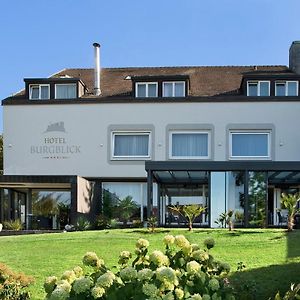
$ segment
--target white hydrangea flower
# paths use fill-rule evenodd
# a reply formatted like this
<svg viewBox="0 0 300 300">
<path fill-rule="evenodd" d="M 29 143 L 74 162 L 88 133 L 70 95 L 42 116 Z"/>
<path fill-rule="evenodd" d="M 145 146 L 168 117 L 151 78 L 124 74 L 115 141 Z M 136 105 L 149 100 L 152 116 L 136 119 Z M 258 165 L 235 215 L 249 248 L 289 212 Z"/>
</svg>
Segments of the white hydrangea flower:
<svg viewBox="0 0 300 300">
<path fill-rule="evenodd" d="M 113 283 L 113 282 L 115 279 L 116 278 L 113 272 L 109 271 L 108 271 L 102 275 L 98 278 L 96 283 L 98 287 L 99 286 L 105 288 L 109 288 Z"/>
<path fill-rule="evenodd" d="M 215 244 L 215 242 L 213 238 L 208 238 L 204 240 L 204 245 L 209 249 L 213 248 Z"/>
<path fill-rule="evenodd" d="M 153 284 L 145 283 L 142 288 L 143 293 L 147 296 L 154 297 L 158 294 L 159 291 L 157 287 Z"/>
<path fill-rule="evenodd" d="M 219 281 L 216 279 L 214 278 L 210 280 L 208 284 L 208 286 L 212 291 L 216 291 L 220 288 Z"/>
<path fill-rule="evenodd" d="M 136 244 L 136 246 L 138 249 L 142 249 L 150 247 L 149 246 L 149 241 L 145 239 L 142 239 L 142 238 L 138 240 Z"/>
<path fill-rule="evenodd" d="M 162 296 L 162 299 L 165 300 L 174 300 L 174 296 L 172 292 L 171 292 L 167 293 L 167 294 Z"/>
<path fill-rule="evenodd" d="M 83 277 L 79 277 L 81 278 L 76 279 L 73 284 L 73 289 L 76 294 L 84 293 L 85 292 L 89 290 L 92 284 L 92 282 L 90 278 Z"/>
<path fill-rule="evenodd" d="M 187 263 L 186 268 L 188 273 L 191 274 L 195 274 L 199 272 L 201 268 L 200 264 L 198 262 L 194 261 L 191 261 Z"/>
<path fill-rule="evenodd" d="M 101 298 L 105 293 L 105 289 L 99 286 L 94 286 L 96 287 L 92 288 L 91 293 L 92 297 L 95 299 Z"/>
<path fill-rule="evenodd" d="M 137 273 L 137 278 L 141 281 L 150 280 L 152 277 L 154 273 L 151 269 L 145 268 L 141 270 Z"/>
<path fill-rule="evenodd" d="M 69 295 L 69 292 L 63 289 L 64 288 L 56 287 L 52 293 L 49 299 L 50 300 L 64 300 L 68 299 Z"/>
<path fill-rule="evenodd" d="M 120 272 L 120 276 L 123 281 L 131 281 L 137 277 L 137 271 L 132 267 L 127 267 L 123 269 Z"/>
<path fill-rule="evenodd" d="M 50 276 L 46 278 L 44 284 L 44 288 L 47 294 L 51 293 L 55 288 L 56 286 L 57 281 L 57 277 L 54 276 Z"/>
<path fill-rule="evenodd" d="M 66 280 L 61 280 L 57 282 L 57 287 L 58 287 L 67 291 L 68 292 L 70 292 L 72 288 L 70 283 Z"/>
<path fill-rule="evenodd" d="M 174 284 L 178 284 L 178 280 L 176 275 L 175 270 L 169 267 L 162 266 L 156 270 L 156 278 L 162 282 L 166 282 L 164 281 Z"/>
<path fill-rule="evenodd" d="M 101 267 L 99 266 L 104 265 L 104 261 L 103 260 L 98 258 L 97 254 L 94 252 L 88 252 L 84 255 L 83 260 L 83 264 L 88 266 L 97 267 Z"/>
<path fill-rule="evenodd" d="M 62 276 L 61 278 L 62 280 L 66 280 L 70 283 L 72 283 L 76 278 L 75 272 L 72 270 L 67 270 L 69 271 L 65 271 Z"/>
<path fill-rule="evenodd" d="M 169 265 L 169 261 L 168 257 L 161 252 L 162 251 L 154 250 L 150 256 L 150 262 L 151 262 L 158 266 L 165 266 Z"/>
<path fill-rule="evenodd" d="M 181 249 L 190 245 L 189 241 L 185 238 L 186 237 L 182 235 L 178 235 L 176 236 L 175 237 L 175 243 L 180 249 L 181 247 Z"/>
<path fill-rule="evenodd" d="M 80 266 L 76 266 L 76 268 L 75 266 L 73 270 L 74 272 L 76 277 L 78 278 L 82 276 L 83 274 L 83 270 Z"/>
<path fill-rule="evenodd" d="M 188 299 L 191 300 L 203 300 L 202 296 L 201 295 L 197 293 L 197 294 L 190 295 L 192 296 Z"/>
<path fill-rule="evenodd" d="M 129 251 L 121 251 L 119 256 L 121 257 L 119 258 L 123 258 L 130 259 L 132 255 L 131 254 Z"/>
<path fill-rule="evenodd" d="M 167 235 L 163 238 L 165 239 L 163 240 L 165 244 L 166 245 L 170 246 L 170 245 L 174 244 L 175 238 L 173 235 Z"/>
<path fill-rule="evenodd" d="M 221 296 L 218 296 L 217 293 L 214 293 L 211 298 L 213 299 L 211 300 L 222 300 Z"/>
<path fill-rule="evenodd" d="M 207 261 L 209 259 L 209 255 L 206 251 L 202 250 L 197 250 L 192 253 L 192 257 L 196 260 L 202 262 Z"/>
<path fill-rule="evenodd" d="M 178 288 L 176 288 L 175 291 L 176 298 L 180 300 L 184 298 L 184 291 L 182 289 Z"/>
</svg>

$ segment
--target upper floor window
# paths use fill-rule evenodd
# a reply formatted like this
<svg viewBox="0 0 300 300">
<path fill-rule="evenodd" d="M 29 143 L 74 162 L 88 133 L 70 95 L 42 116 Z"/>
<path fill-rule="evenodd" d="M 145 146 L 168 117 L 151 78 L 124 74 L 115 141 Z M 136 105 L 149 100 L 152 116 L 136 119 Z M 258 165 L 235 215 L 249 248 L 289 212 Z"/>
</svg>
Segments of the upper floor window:
<svg viewBox="0 0 300 300">
<path fill-rule="evenodd" d="M 56 84 L 55 87 L 55 98 L 58 99 L 73 99 L 77 97 L 76 88 L 77 87 L 75 83 L 74 85 L 73 83 L 71 84 Z"/>
<path fill-rule="evenodd" d="M 275 84 L 275 96 L 298 96 L 298 81 L 277 81 Z"/>
<path fill-rule="evenodd" d="M 29 99 L 34 100 L 38 100 L 49 99 L 50 97 L 50 88 L 49 84 L 31 84 L 33 85 L 29 85 Z"/>
<path fill-rule="evenodd" d="M 271 159 L 270 144 L 270 139 L 271 133 L 268 131 L 261 131 L 257 132 L 247 131 L 234 131 L 230 133 L 230 143 L 229 141 L 230 149 L 230 159 Z"/>
<path fill-rule="evenodd" d="M 163 82 L 163 97 L 184 97 L 185 95 L 185 83 L 184 81 L 180 81 L 176 82 L 176 81 L 174 82 Z"/>
<path fill-rule="evenodd" d="M 170 155 L 170 158 L 175 159 L 208 159 L 210 156 L 210 136 L 209 132 L 203 131 L 178 131 L 174 132 L 170 132 L 170 138 L 169 143 L 170 147 L 169 151 Z"/>
<path fill-rule="evenodd" d="M 158 86 L 157 82 L 138 82 L 140 83 L 136 83 L 136 97 L 158 97 Z"/>
<path fill-rule="evenodd" d="M 247 96 L 270 96 L 270 82 L 268 81 L 248 81 L 247 84 Z"/>
<path fill-rule="evenodd" d="M 149 159 L 151 155 L 150 154 L 150 147 L 151 143 L 150 139 L 151 133 L 149 132 L 112 132 L 112 159 Z"/>
</svg>

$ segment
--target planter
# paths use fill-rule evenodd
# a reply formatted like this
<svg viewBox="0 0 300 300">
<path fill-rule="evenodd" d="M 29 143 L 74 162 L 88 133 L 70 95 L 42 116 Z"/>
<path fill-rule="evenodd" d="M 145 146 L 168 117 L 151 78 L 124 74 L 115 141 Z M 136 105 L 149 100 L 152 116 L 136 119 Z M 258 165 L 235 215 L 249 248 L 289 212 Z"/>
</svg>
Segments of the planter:
<svg viewBox="0 0 300 300">
<path fill-rule="evenodd" d="M 0 233 L 2 231 L 3 227 L 3 226 L 0 222 Z"/>
</svg>

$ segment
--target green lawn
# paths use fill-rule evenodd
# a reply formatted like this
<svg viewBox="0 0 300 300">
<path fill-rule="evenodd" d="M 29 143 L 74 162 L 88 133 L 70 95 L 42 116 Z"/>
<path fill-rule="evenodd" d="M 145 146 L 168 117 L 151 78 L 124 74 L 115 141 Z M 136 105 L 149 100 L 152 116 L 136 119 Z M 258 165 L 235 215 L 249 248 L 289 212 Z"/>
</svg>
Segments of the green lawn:
<svg viewBox="0 0 300 300">
<path fill-rule="evenodd" d="M 20 236 L 0 237 L 0 260 L 16 271 L 20 271 L 35 277 L 36 283 L 31 289 L 33 300 L 44 299 L 43 282 L 46 276 L 53 275 L 60 276 L 63 271 L 81 264 L 81 257 L 88 251 L 94 251 L 105 260 L 108 266 L 117 265 L 118 255 L 121 250 L 127 250 L 134 251 L 136 240 L 141 237 L 146 238 L 150 241 L 150 251 L 156 249 L 163 249 L 162 240 L 167 233 L 175 235 L 184 233 L 190 241 L 201 245 L 204 239 L 212 236 L 216 242 L 216 246 L 211 251 L 215 258 L 230 263 L 233 272 L 231 276 L 233 281 L 240 283 L 247 280 L 256 282 L 256 299 L 263 300 L 273 295 L 277 289 L 282 291 L 287 290 L 291 282 L 300 282 L 300 230 L 287 234 L 284 230 L 270 229 L 266 230 L 254 229 L 247 229 L 233 231 L 210 229 L 196 229 L 191 233 L 184 229 L 160 229 L 158 233 L 150 234 L 144 229 L 93 231 Z M 237 262 L 243 262 L 247 268 L 242 272 L 236 273 Z"/>
</svg>

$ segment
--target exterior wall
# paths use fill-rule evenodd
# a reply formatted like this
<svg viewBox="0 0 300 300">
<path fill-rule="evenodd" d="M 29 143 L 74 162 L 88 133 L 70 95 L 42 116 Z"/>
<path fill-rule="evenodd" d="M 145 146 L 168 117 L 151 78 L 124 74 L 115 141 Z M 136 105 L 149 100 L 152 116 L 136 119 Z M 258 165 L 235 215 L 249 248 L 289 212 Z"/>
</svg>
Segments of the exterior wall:
<svg viewBox="0 0 300 300">
<path fill-rule="evenodd" d="M 88 214 L 92 211 L 93 203 L 92 205 L 93 193 L 93 183 L 92 183 L 85 179 L 80 177 L 77 177 L 77 212 L 79 213 Z"/>
<path fill-rule="evenodd" d="M 177 103 L 146 103 L 141 103 L 127 104 L 106 104 L 26 105 L 4 106 L 4 175 L 75 175 L 91 177 L 120 177 L 125 178 L 134 177 L 145 178 L 146 174 L 143 161 L 111 161 L 111 128 L 121 128 L 125 130 L 148 129 L 152 131 L 152 160 L 168 160 L 168 128 L 189 129 L 194 127 L 207 129 L 211 128 L 212 151 L 211 160 L 222 161 L 228 160 L 228 129 L 247 128 L 272 129 L 272 159 L 278 161 L 295 161 L 300 160 L 300 121 L 298 116 L 300 109 L 300 102 L 259 102 Z M 57 148 L 59 153 L 48 153 Z"/>
</svg>

